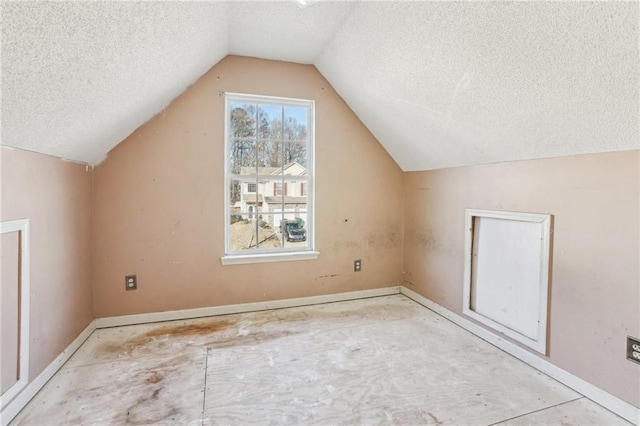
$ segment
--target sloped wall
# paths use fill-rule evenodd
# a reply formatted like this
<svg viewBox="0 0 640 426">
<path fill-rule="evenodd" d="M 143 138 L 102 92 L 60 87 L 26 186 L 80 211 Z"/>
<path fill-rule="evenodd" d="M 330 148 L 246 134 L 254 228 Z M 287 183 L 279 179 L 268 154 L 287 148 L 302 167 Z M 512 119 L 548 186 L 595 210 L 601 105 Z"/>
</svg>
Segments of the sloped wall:
<svg viewBox="0 0 640 426">
<path fill-rule="evenodd" d="M 460 315 L 462 310 L 464 253 L 464 208 L 504 210 L 553 214 L 554 220 L 549 327 L 549 361 L 635 406 L 640 406 L 640 368 L 625 359 L 626 335 L 640 336 L 640 248 L 639 241 L 640 151 L 632 151 L 446 169 L 426 172 L 405 173 L 404 181 L 405 223 L 404 246 L 404 285 Z"/>
<path fill-rule="evenodd" d="M 167 108 L 110 152 L 107 160 L 95 169 L 94 271 L 94 304 L 96 317 L 163 311 L 317 295 L 399 285 L 402 259 L 402 171 L 313 66 L 229 56 L 221 61 Z M 224 252 L 223 164 L 224 98 L 220 92 L 229 92 L 311 99 L 316 102 L 316 248 L 321 253 L 317 260 L 262 264 L 223 266 L 220 259 Z M 138 274 L 138 290 L 125 291 L 124 278 L 126 274 Z M 363 259 L 363 272 L 353 273 L 354 259 Z"/>
<path fill-rule="evenodd" d="M 66 162 L 54 157 L 5 147 L 1 147 L 1 207 L 0 220 L 5 221 L 28 218 L 30 222 L 30 339 L 29 354 L 30 358 L 29 375 L 31 380 L 39 375 L 83 330 L 93 320 L 92 305 L 91 258 L 91 173 L 82 165 Z M 2 356 L 11 349 L 10 345 L 2 345 Z"/>
</svg>

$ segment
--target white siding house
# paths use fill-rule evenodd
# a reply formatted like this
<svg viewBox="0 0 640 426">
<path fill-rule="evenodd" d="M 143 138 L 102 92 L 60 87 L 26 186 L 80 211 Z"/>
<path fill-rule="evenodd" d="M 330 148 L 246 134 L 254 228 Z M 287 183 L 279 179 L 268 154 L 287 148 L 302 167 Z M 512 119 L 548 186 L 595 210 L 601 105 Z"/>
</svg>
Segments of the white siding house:
<svg viewBox="0 0 640 426">
<path fill-rule="evenodd" d="M 287 219 L 301 218 L 307 221 L 307 205 L 308 185 L 307 172 L 306 168 L 296 162 L 291 162 L 281 168 L 265 167 L 258 167 L 257 172 L 259 178 L 254 182 L 242 181 L 240 200 L 233 206 L 248 219 L 253 220 L 257 214 L 265 221 L 273 226 L 278 226 L 283 217 Z M 244 167 L 240 170 L 242 175 L 254 175 L 257 169 L 251 167 Z"/>
</svg>

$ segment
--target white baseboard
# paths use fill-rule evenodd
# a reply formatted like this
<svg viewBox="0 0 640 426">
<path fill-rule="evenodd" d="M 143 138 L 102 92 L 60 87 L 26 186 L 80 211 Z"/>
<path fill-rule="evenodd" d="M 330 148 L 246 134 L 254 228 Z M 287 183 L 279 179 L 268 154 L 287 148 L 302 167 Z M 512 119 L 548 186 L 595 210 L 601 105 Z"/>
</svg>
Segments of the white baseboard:
<svg viewBox="0 0 640 426">
<path fill-rule="evenodd" d="M 173 311 L 102 318 L 92 321 L 74 341 L 34 380 L 0 412 L 0 424 L 7 425 L 52 377 L 91 334 L 95 329 L 127 325 L 239 313 L 336 302 L 391 295 L 400 293 L 440 315 L 495 346 L 510 354 L 634 424 L 640 425 L 640 409 L 614 396 L 501 337 L 405 287 L 394 286 L 376 289 L 272 301 Z"/>
<path fill-rule="evenodd" d="M 6 406 L 0 414 L 0 424 L 4 426 L 8 424 L 29 402 L 45 385 L 66 362 L 84 342 L 96 328 L 94 320 L 89 324 L 71 344 L 32 381 L 10 402 Z"/>
<path fill-rule="evenodd" d="M 497 347 L 586 397 L 621 417 L 634 424 L 640 425 L 640 409 L 591 384 L 544 359 L 522 348 L 510 341 L 437 304 L 412 290 L 402 286 L 399 291 L 404 295 L 456 324 L 493 345 Z"/>
<path fill-rule="evenodd" d="M 333 294 L 262 302 L 232 305 L 185 310 L 102 318 L 94 319 L 71 344 L 40 374 L 0 412 L 0 425 L 5 426 L 14 419 L 29 402 L 46 384 L 91 334 L 95 329 L 100 328 L 194 318 L 265 310 L 336 302 L 391 295 L 400 293 L 400 286 L 390 287 Z"/>
<path fill-rule="evenodd" d="M 311 305 L 352 300 L 391 295 L 400 293 L 400 286 L 382 288 L 316 296 L 260 302 L 181 310 L 100 318 L 96 319 L 96 329 L 129 325 L 196 318 L 259 311 Z"/>
</svg>

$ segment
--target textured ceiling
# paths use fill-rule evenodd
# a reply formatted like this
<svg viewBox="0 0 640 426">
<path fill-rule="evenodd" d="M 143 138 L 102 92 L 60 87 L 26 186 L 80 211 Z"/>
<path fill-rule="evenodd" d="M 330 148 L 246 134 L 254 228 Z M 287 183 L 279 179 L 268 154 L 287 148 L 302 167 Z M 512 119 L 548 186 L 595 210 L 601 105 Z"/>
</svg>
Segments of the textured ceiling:
<svg viewBox="0 0 640 426">
<path fill-rule="evenodd" d="M 227 54 L 232 54 L 314 64 L 404 170 L 423 170 L 462 165 L 639 148 L 639 2 L 318 2 L 303 8 L 294 2 L 1 2 L 2 21 L 2 144 L 94 164 L 100 162 L 108 151 L 160 110 Z"/>
<path fill-rule="evenodd" d="M 639 148 L 638 105 L 639 60 L 638 49 L 638 3 L 599 2 L 520 2 L 514 3 L 476 2 L 390 3 L 359 4 L 315 64 L 404 170 L 421 170 L 480 163 Z M 380 31 L 370 31 L 374 22 L 381 22 Z"/>
<path fill-rule="evenodd" d="M 137 2 L 2 2 L 2 144 L 89 163 L 102 161 L 107 152 L 164 107 L 228 52 L 228 5 L 223 3 Z"/>
</svg>

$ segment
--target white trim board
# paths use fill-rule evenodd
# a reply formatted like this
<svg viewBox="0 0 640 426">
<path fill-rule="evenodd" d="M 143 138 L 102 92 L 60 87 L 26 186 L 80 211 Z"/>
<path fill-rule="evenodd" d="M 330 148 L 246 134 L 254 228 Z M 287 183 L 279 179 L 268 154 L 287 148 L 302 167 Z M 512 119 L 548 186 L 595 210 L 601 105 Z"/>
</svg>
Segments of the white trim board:
<svg viewBox="0 0 640 426">
<path fill-rule="evenodd" d="M 548 291 L 551 231 L 551 214 L 542 214 L 489 210 L 465 209 L 465 255 L 463 293 L 463 314 L 541 353 L 546 355 Z M 510 306 L 509 311 L 505 310 L 503 306 Z M 508 227 L 514 228 L 507 231 Z"/>
<path fill-rule="evenodd" d="M 17 293 L 20 304 L 20 315 L 18 321 L 19 332 L 18 341 L 18 374 L 17 381 L 4 392 L 0 397 L 0 409 L 3 409 L 27 387 L 29 380 L 29 368 L 30 360 L 29 353 L 30 309 L 30 252 L 29 219 L 20 219 L 16 220 L 0 222 L 0 234 L 15 232 L 19 232 L 19 277 Z"/>
<path fill-rule="evenodd" d="M 4 408 L 0 414 L 0 425 L 5 426 L 19 414 L 19 413 L 59 370 L 92 333 L 96 329 L 94 319 L 89 324 L 71 344 L 53 361 L 31 382 L 26 387 L 23 391 L 19 394 Z"/>
<path fill-rule="evenodd" d="M 491 344 L 506 352 L 561 383 L 581 394 L 633 424 L 640 425 L 640 409 L 566 371 L 546 360 L 522 348 L 500 336 L 441 306 L 410 289 L 400 286 L 400 293 L 431 310 Z"/>
<path fill-rule="evenodd" d="M 97 329 L 121 326 L 167 321 L 224 315 L 294 307 L 337 302 L 392 295 L 401 293 L 399 286 L 389 287 L 332 294 L 288 299 L 230 305 L 172 311 L 99 318 L 95 320 Z"/>
<path fill-rule="evenodd" d="M 16 417 L 19 413 L 67 361 L 92 333 L 95 329 L 128 325 L 203 317 L 293 307 L 353 300 L 391 295 L 400 294 L 400 286 L 382 288 L 316 296 L 271 301 L 184 310 L 101 318 L 93 320 L 73 342 L 37 377 L 0 412 L 0 425 L 5 426 Z"/>
<path fill-rule="evenodd" d="M 256 255 L 230 255 L 221 257 L 221 264 L 226 265 L 250 264 L 257 263 L 263 263 L 306 260 L 316 260 L 319 256 L 319 252 L 315 251 L 305 251 L 301 252 L 275 253 L 268 253 Z"/>
<path fill-rule="evenodd" d="M 524 349 L 494 333 L 431 301 L 406 287 L 400 286 L 300 298 L 176 311 L 102 318 L 92 321 L 85 329 L 67 348 L 0 413 L 0 424 L 7 425 L 51 378 L 91 334 L 95 329 L 127 325 L 239 313 L 336 302 L 391 295 L 400 293 L 449 320 L 484 340 L 544 373 L 632 423 L 640 425 L 640 409 L 606 392 Z"/>
</svg>

